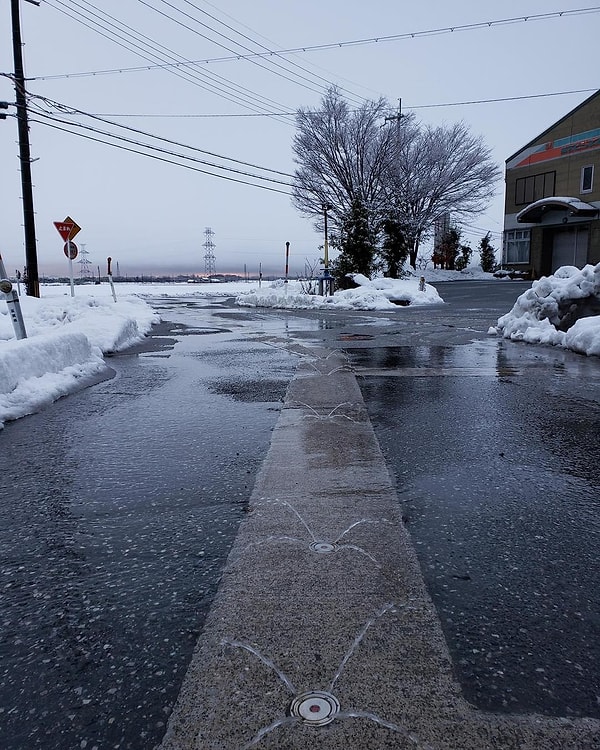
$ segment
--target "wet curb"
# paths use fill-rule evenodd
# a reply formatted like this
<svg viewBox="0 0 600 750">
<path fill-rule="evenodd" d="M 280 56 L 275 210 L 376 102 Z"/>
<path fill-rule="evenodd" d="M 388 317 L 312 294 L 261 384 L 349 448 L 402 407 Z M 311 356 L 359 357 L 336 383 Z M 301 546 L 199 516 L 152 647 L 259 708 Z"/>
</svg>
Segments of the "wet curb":
<svg viewBox="0 0 600 750">
<path fill-rule="evenodd" d="M 265 460 L 257 478 L 248 515 L 241 526 L 160 750 L 338 749 L 363 750 L 389 749 L 484 750 L 495 748 L 530 750 L 589 750 L 600 747 L 600 721 L 565 720 L 534 716 L 510 717 L 479 713 L 464 700 L 452 674 L 452 667 L 436 613 L 427 594 L 411 542 L 401 520 L 399 503 L 367 414 L 355 376 L 341 353 L 310 349 L 292 381 Z"/>
</svg>

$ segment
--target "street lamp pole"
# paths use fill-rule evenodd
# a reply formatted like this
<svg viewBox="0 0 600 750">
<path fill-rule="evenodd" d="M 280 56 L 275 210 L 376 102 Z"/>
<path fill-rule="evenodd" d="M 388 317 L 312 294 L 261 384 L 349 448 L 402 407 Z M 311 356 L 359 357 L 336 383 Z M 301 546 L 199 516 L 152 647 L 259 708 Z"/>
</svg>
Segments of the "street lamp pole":
<svg viewBox="0 0 600 750">
<path fill-rule="evenodd" d="M 16 96 L 16 112 L 18 128 L 19 152 L 22 192 L 27 278 L 27 295 L 35 297 L 40 297 L 34 210 L 28 121 L 24 71 L 22 55 L 22 45 L 20 23 L 19 0 L 11 0 L 12 33 L 14 64 L 14 81 Z M 26 0 L 32 4 L 39 5 L 35 0 Z"/>
</svg>

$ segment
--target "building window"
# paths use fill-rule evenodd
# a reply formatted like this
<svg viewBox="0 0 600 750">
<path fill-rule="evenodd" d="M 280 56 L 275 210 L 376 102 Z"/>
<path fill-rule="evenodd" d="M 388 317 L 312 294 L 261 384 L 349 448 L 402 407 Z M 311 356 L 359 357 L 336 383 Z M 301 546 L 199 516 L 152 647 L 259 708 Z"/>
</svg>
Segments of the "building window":
<svg viewBox="0 0 600 750">
<path fill-rule="evenodd" d="M 555 196 L 555 189 L 556 171 L 551 171 L 517 179 L 515 185 L 515 205 L 523 205 L 532 203 L 543 198 Z"/>
<path fill-rule="evenodd" d="M 505 232 L 504 242 L 505 244 L 505 263 L 509 264 L 524 263 L 528 263 L 530 259 L 530 230 L 512 230 Z"/>
<path fill-rule="evenodd" d="M 594 166 L 592 165 L 582 167 L 581 176 L 580 193 L 589 193 L 593 191 L 593 186 Z"/>
</svg>

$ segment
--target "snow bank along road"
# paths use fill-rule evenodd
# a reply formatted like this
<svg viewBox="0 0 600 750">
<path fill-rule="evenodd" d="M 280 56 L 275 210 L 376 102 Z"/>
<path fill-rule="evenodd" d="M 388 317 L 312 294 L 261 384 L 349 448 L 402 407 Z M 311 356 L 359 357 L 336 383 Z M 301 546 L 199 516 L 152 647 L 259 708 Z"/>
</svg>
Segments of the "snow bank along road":
<svg viewBox="0 0 600 750">
<path fill-rule="evenodd" d="M 167 750 L 310 748 L 482 750 L 498 748 L 529 750 L 588 750 L 600 744 L 600 721 L 590 718 L 545 716 L 531 713 L 501 714 L 479 710 L 466 701 L 456 680 L 438 615 L 427 592 L 411 539 L 403 526 L 398 495 L 404 488 L 393 483 L 375 435 L 349 357 L 332 346 L 317 345 L 315 338 L 337 342 L 336 347 L 374 338 L 375 328 L 353 328 L 328 317 L 321 337 L 265 337 L 265 342 L 294 351 L 300 361 L 250 500 L 249 513 L 242 523 L 161 748 Z M 483 305 L 464 320 L 446 324 L 462 329 L 446 345 L 484 338 Z M 479 361 L 462 365 L 461 378 L 486 374 Z M 400 431 L 411 434 L 411 404 L 405 402 Z M 494 366 L 493 387 L 515 370 Z M 384 320 L 378 335 L 392 338 L 400 332 Z M 430 363 L 426 377 L 444 377 L 444 365 Z M 430 327 L 420 341 L 439 339 L 441 330 Z M 422 379 L 423 373 L 408 371 L 403 376 Z M 453 414 L 441 414 L 442 422 L 450 423 Z M 503 349 L 520 345 L 503 342 Z M 462 476 L 464 491 L 470 478 Z M 414 331 L 415 319 L 405 329 Z"/>
</svg>

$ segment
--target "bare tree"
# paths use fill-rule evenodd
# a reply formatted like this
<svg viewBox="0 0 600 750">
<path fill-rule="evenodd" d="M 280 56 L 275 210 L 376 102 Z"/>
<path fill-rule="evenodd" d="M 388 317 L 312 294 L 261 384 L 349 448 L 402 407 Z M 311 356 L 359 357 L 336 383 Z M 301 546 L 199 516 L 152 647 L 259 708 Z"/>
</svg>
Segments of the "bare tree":
<svg viewBox="0 0 600 750">
<path fill-rule="evenodd" d="M 471 216 L 483 212 L 494 195 L 494 186 L 501 174 L 482 138 L 471 133 L 463 121 L 450 126 L 433 127 L 416 125 L 415 121 L 408 123 L 408 132 L 401 133 L 406 126 L 400 124 L 397 131 L 403 135 L 396 140 L 396 157 L 392 168 L 388 174 L 387 195 L 393 218 L 401 224 L 408 239 L 410 264 L 415 267 L 420 243 L 431 233 L 435 219 L 449 211 L 456 217 Z"/>
<path fill-rule="evenodd" d="M 296 115 L 297 132 L 292 145 L 297 166 L 293 184 L 293 203 L 300 212 L 315 218 L 317 228 L 322 228 L 321 219 L 324 205 L 328 205 L 334 226 L 339 228 L 345 216 L 349 215 L 353 206 L 360 205 L 367 211 L 373 223 L 377 221 L 384 202 L 383 181 L 391 166 L 394 146 L 388 130 L 380 128 L 384 115 L 390 110 L 386 100 L 366 101 L 359 109 L 351 110 L 336 88 L 331 88 L 324 97 L 320 109 L 300 109 Z"/>
<path fill-rule="evenodd" d="M 395 121 L 395 125 L 384 126 L 386 115 L 392 110 L 387 100 L 367 101 L 358 109 L 352 110 L 335 87 L 326 93 L 319 109 L 300 109 L 297 114 L 297 132 L 293 142 L 296 166 L 293 184 L 293 203 L 300 212 L 314 218 L 316 230 L 323 230 L 323 210 L 326 205 L 337 247 L 345 256 L 339 268 L 349 264 L 366 269 L 374 265 L 375 255 L 380 249 L 389 272 L 397 272 L 407 248 L 411 265 L 415 267 L 420 244 L 431 233 L 435 219 L 448 212 L 458 218 L 483 212 L 491 199 L 500 172 L 482 138 L 471 134 L 467 125 L 461 122 L 451 126 L 433 127 L 420 125 L 412 115 L 386 119 Z"/>
</svg>

